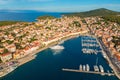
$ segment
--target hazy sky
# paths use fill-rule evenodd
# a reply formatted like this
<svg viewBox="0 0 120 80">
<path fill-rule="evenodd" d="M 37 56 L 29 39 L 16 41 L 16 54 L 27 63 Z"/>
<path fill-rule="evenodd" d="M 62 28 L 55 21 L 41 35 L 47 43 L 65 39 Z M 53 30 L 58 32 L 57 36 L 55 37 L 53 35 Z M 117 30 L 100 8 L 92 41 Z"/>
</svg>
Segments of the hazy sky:
<svg viewBox="0 0 120 80">
<path fill-rule="evenodd" d="M 78 11 L 77 12 L 90 10 L 100 8 L 105 8 L 117 11 L 120 11 L 120 0 L 0 0 L 0 9 L 4 9 L 17 10 L 35 10 L 46 11 L 65 12 L 74 12 Z"/>
</svg>

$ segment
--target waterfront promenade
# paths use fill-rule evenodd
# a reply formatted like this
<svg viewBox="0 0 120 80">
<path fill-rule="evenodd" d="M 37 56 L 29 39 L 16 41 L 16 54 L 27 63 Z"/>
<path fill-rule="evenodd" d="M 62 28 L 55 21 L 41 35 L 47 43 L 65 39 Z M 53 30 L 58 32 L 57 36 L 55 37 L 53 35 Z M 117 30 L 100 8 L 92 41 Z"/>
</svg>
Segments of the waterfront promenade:
<svg viewBox="0 0 120 80">
<path fill-rule="evenodd" d="M 116 76 L 120 79 L 120 75 L 119 72 L 120 74 L 120 70 L 115 63 L 116 62 L 112 59 L 111 54 L 111 52 L 110 52 L 102 41 L 102 40 L 95 36 L 95 35 L 90 27 L 92 26 L 87 26 L 90 31 L 90 35 L 96 38 L 97 42 L 98 42 L 102 50 L 103 57 L 108 61 L 109 65 L 113 70 Z"/>
<path fill-rule="evenodd" d="M 36 56 L 32 56 L 35 55 L 41 51 L 46 49 L 53 45 L 60 43 L 58 42 L 64 40 L 69 40 L 67 39 L 73 38 L 79 35 L 83 34 L 85 33 L 75 33 L 77 34 L 73 34 L 62 37 L 53 41 L 54 42 L 50 41 L 51 42 L 44 47 L 37 50 L 33 52 L 32 51 L 32 55 L 29 55 L 21 59 L 21 61 L 19 58 L 20 64 L 19 66 L 25 64 L 25 63 L 30 61 L 36 58 L 34 57 Z M 110 66 L 113 70 L 116 76 L 120 79 L 120 76 L 115 66 L 116 65 L 112 65 L 115 63 L 111 62 L 111 61 L 109 57 L 111 56 L 108 56 L 104 50 L 104 46 L 100 40 L 101 39 L 97 39 L 97 41 L 102 49 L 102 53 L 106 56 L 107 61 L 108 61 Z M 100 72 L 96 72 L 88 71 L 90 72 L 77 70 L 67 69 L 63 69 L 61 70 L 66 71 L 79 72 L 87 73 L 98 74 L 103 74 Z M 112 73 L 108 73 L 110 74 L 106 73 L 104 74 L 107 75 L 115 75 Z M 95 37 L 96 39 L 96 37 L 92 35 L 92 37 Z M 90 34 L 89 36 L 91 36 Z"/>
<path fill-rule="evenodd" d="M 118 67 L 117 69 L 117 66 L 113 60 L 112 59 L 110 53 L 109 49 L 108 51 L 107 49 L 101 40 L 97 38 L 97 40 L 99 44 L 102 49 L 102 54 L 103 52 L 104 57 L 108 62 L 110 67 L 112 68 L 116 76 L 120 79 L 120 74 L 119 73 L 120 71 Z"/>
<path fill-rule="evenodd" d="M 18 67 L 36 58 L 36 54 L 50 47 L 51 46 L 52 46 L 59 43 L 60 41 L 67 40 L 73 38 L 82 34 L 86 34 L 88 32 L 86 31 L 81 32 L 83 31 L 80 32 L 72 33 L 68 35 L 58 38 L 55 39 L 50 41 L 46 42 L 46 45 L 43 47 L 33 51 L 29 54 L 19 59 L 17 59 L 15 60 L 19 62 L 17 63 L 19 63 L 17 67 Z M 2 66 L 6 64 L 1 63 L 2 65 Z M 8 70 L 6 68 L 4 72 Z M 9 62 L 11 62 L 10 60 Z M 4 74 L 6 74 L 5 72 Z"/>
<path fill-rule="evenodd" d="M 80 44 L 82 43 L 80 41 L 82 36 L 80 36 L 68 40 L 61 44 L 57 44 L 63 46 L 64 46 L 65 50 L 64 48 L 61 52 L 58 52 L 55 56 L 54 53 L 55 53 L 54 50 L 50 49 L 51 48 L 46 49 L 36 55 L 38 56 L 33 60 L 21 66 L 17 69 L 11 73 L 2 78 L 2 80 L 24 80 L 24 77 L 27 80 L 40 80 L 38 79 L 45 80 L 85 80 L 99 80 L 97 79 L 104 80 L 117 80 L 119 79 L 115 76 L 103 76 L 99 74 L 86 73 L 68 72 L 60 70 L 63 68 L 74 69 L 79 69 L 79 65 L 81 64 L 84 65 L 88 64 L 90 67 L 90 71 L 94 71 L 92 66 L 94 66 L 96 61 L 95 61 L 97 56 L 99 58 L 98 63 L 98 65 L 102 65 L 104 69 L 104 70 L 106 73 L 109 69 L 109 72 L 112 72 L 109 66 L 108 66 L 106 61 L 105 61 L 100 53 L 97 55 L 84 55 L 81 51 L 82 48 Z M 18 76 L 21 75 L 22 73 L 22 76 Z M 48 66 L 49 64 L 49 68 Z M 87 70 L 86 68 L 85 70 Z M 63 77 L 60 77 L 61 76 Z"/>
<path fill-rule="evenodd" d="M 28 55 L 20 59 L 18 59 L 19 65 L 20 66 L 34 59 L 35 59 L 36 56 L 35 55 L 40 52 L 54 45 L 59 44 L 60 41 L 64 41 L 75 37 L 83 34 L 83 35 L 87 33 L 87 31 L 82 31 L 84 32 L 78 32 L 67 35 L 63 37 L 58 38 L 48 42 L 45 43 L 47 44 L 43 47 L 36 50 L 32 52 Z"/>
</svg>

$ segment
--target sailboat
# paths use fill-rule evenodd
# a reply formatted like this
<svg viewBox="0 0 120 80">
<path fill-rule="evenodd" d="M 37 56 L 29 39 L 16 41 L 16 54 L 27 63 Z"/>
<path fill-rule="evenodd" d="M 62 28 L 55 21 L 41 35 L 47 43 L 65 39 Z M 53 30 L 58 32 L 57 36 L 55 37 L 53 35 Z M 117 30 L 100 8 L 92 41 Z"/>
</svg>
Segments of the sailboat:
<svg viewBox="0 0 120 80">
<path fill-rule="evenodd" d="M 94 65 L 94 71 L 99 72 L 99 69 L 97 65 L 98 63 L 98 56 L 96 60 L 96 65 Z"/>
</svg>

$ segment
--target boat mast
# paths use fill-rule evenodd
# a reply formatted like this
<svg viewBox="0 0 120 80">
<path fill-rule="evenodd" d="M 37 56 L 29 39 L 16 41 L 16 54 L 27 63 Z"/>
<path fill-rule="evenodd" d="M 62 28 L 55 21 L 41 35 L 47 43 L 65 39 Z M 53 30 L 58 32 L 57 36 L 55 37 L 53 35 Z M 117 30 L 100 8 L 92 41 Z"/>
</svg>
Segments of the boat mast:
<svg viewBox="0 0 120 80">
<path fill-rule="evenodd" d="M 96 60 L 96 66 L 98 63 L 98 56 Z"/>
</svg>

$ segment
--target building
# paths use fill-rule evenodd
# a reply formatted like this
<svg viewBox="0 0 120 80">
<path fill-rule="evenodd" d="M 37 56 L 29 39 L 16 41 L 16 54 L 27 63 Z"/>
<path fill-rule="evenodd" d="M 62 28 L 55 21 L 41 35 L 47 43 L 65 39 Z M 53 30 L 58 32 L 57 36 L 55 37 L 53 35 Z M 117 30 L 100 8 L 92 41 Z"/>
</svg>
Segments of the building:
<svg viewBox="0 0 120 80">
<path fill-rule="evenodd" d="M 118 53 L 119 54 L 115 54 L 115 56 L 119 62 L 120 60 L 120 54 Z"/>
<path fill-rule="evenodd" d="M 17 59 L 21 58 L 25 56 L 25 52 L 22 50 L 17 50 L 13 55 L 13 59 Z"/>
<path fill-rule="evenodd" d="M 10 60 L 11 58 L 12 60 L 12 53 L 8 52 L 9 53 L 0 54 L 0 58 L 2 62 L 5 62 Z"/>
<path fill-rule="evenodd" d="M 15 52 L 16 51 L 16 47 L 15 44 L 10 44 L 12 45 L 9 45 L 5 48 L 7 48 L 9 52 Z"/>
</svg>

